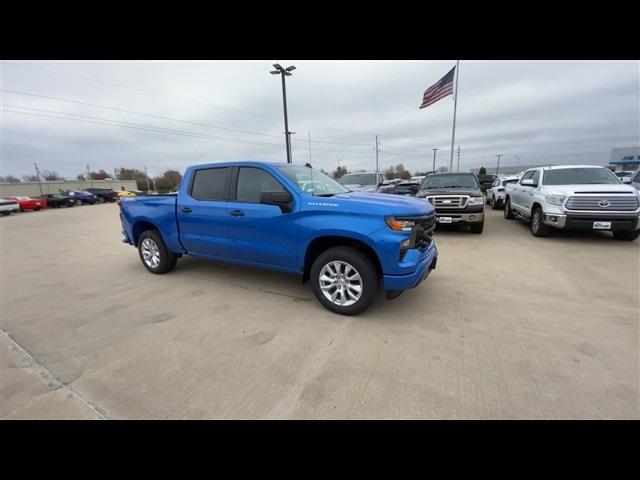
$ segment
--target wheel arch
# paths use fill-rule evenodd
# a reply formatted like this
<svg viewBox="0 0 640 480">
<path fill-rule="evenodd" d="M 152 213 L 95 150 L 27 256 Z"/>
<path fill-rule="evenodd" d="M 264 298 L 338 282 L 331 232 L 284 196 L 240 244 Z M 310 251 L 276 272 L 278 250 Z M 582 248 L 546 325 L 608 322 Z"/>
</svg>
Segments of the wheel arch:
<svg viewBox="0 0 640 480">
<path fill-rule="evenodd" d="M 362 240 L 351 237 L 339 235 L 324 235 L 315 238 L 309 242 L 305 250 L 302 279 L 303 283 L 307 282 L 309 279 L 311 267 L 315 259 L 323 252 L 331 248 L 340 246 L 354 248 L 367 256 L 372 262 L 379 277 L 382 275 L 382 266 L 379 257 L 372 247 Z"/>
<path fill-rule="evenodd" d="M 147 220 L 140 220 L 135 223 L 132 227 L 132 232 L 133 236 L 132 240 L 135 246 L 138 247 L 138 241 L 141 235 L 146 231 L 151 230 L 155 230 L 159 232 L 160 236 L 164 239 L 162 234 L 156 225 L 151 222 Z"/>
</svg>

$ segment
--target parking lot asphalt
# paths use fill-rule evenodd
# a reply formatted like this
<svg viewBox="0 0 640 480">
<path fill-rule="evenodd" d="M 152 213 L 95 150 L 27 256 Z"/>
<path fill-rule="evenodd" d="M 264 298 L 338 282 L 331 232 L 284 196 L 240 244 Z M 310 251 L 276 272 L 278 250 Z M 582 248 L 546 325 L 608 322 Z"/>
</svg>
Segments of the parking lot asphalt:
<svg viewBox="0 0 640 480">
<path fill-rule="evenodd" d="M 635 419 L 640 418 L 639 382 L 640 242 L 618 242 L 605 232 L 559 234 L 549 238 L 533 238 L 524 223 L 504 220 L 501 213 L 488 210 L 484 234 L 476 235 L 455 229 L 439 230 L 435 237 L 440 253 L 437 268 L 422 285 L 389 302 L 381 295 L 365 313 L 355 317 L 338 316 L 324 309 L 296 276 L 183 257 L 170 275 L 152 275 L 143 268 L 135 249 L 122 243 L 117 205 L 109 204 L 12 215 L 1 219 L 1 418 L 146 418 L 277 419 L 283 418 L 396 419 Z"/>
</svg>

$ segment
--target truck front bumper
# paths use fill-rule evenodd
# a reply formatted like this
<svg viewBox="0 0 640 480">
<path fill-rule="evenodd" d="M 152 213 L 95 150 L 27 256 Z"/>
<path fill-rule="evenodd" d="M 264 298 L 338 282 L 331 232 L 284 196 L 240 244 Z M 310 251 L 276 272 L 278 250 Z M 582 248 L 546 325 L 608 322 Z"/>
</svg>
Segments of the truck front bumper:
<svg viewBox="0 0 640 480">
<path fill-rule="evenodd" d="M 390 291 L 400 291 L 416 287 L 418 285 L 427 277 L 432 270 L 436 268 L 438 252 L 434 242 L 427 248 L 425 255 L 416 266 L 415 271 L 409 274 L 401 275 L 383 275 L 383 285 L 385 290 Z"/>
<path fill-rule="evenodd" d="M 543 223 L 552 227 L 560 229 L 593 230 L 593 221 L 602 221 L 611 222 L 611 230 L 636 230 L 640 229 L 640 219 L 637 215 L 607 215 L 599 212 L 591 215 L 581 215 L 545 213 L 543 216 Z"/>
<path fill-rule="evenodd" d="M 437 222 L 440 223 L 440 217 L 446 217 L 451 218 L 451 222 L 445 222 L 448 223 L 473 223 L 482 222 L 484 219 L 484 212 L 472 213 L 467 213 L 463 214 L 457 213 L 448 213 L 444 212 L 436 213 Z"/>
</svg>

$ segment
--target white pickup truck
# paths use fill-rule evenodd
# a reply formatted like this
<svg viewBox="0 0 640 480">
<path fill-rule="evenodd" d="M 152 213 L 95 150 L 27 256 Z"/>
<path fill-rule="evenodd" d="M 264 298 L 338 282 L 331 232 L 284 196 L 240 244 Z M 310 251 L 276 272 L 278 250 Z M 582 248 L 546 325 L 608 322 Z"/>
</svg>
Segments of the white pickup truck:
<svg viewBox="0 0 640 480">
<path fill-rule="evenodd" d="M 530 222 L 532 235 L 539 237 L 548 235 L 552 228 L 561 229 L 600 230 L 611 231 L 616 239 L 630 241 L 637 239 L 640 235 L 640 193 L 632 187 L 626 185 L 607 168 L 590 165 L 567 165 L 533 168 L 525 171 L 518 182 L 506 185 L 504 215 L 506 219 L 520 218 Z"/>
</svg>

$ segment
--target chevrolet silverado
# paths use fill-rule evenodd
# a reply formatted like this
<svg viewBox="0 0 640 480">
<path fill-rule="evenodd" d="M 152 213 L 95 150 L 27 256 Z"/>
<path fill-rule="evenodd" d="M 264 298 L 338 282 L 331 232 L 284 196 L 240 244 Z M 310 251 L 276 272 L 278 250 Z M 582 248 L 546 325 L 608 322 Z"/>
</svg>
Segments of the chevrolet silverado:
<svg viewBox="0 0 640 480">
<path fill-rule="evenodd" d="M 403 291 L 417 286 L 436 266 L 438 252 L 432 237 L 435 226 L 434 208 L 430 203 L 393 195 L 353 192 L 310 166 L 256 162 L 234 162 L 191 166 L 186 171 L 176 195 L 120 197 L 120 212 L 124 242 L 136 247 L 144 267 L 152 273 L 161 274 L 172 270 L 180 256 L 187 255 L 293 273 L 301 276 L 303 282 L 310 281 L 315 296 L 323 306 L 338 314 L 353 315 L 364 311 L 374 299 L 381 285 L 390 300 Z"/>
</svg>

